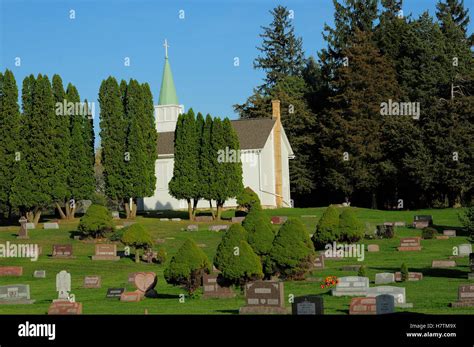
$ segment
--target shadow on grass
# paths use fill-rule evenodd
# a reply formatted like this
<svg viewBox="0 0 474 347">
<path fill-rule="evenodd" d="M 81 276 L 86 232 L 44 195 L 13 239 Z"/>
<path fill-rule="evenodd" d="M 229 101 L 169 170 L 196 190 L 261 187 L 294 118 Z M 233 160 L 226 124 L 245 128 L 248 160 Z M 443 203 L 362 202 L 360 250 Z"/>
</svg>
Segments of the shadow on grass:
<svg viewBox="0 0 474 347">
<path fill-rule="evenodd" d="M 443 230 L 455 230 L 456 232 L 456 236 L 470 236 L 468 231 L 465 229 L 461 227 L 457 227 L 440 225 L 433 225 L 433 228 L 437 230 L 440 235 L 443 235 Z"/>
<path fill-rule="evenodd" d="M 239 310 L 216 310 L 216 312 L 230 314 L 238 315 L 239 314 Z"/>
<path fill-rule="evenodd" d="M 452 269 L 430 268 L 415 268 L 409 267 L 409 272 L 419 272 L 423 274 L 423 276 L 434 277 L 440 277 L 455 278 L 464 279 L 466 276 L 466 272 L 456 269 Z M 387 272 L 399 272 L 400 268 L 376 267 L 370 267 L 373 269 L 382 271 Z M 462 265 L 457 265 L 460 267 L 464 267 L 468 268 L 470 266 Z"/>
</svg>

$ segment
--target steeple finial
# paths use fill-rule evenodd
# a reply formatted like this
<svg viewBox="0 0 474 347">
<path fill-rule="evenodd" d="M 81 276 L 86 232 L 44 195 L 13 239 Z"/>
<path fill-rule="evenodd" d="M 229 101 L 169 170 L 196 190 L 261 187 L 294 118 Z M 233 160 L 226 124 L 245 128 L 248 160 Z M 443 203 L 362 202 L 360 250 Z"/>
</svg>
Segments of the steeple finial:
<svg viewBox="0 0 474 347">
<path fill-rule="evenodd" d="M 170 46 L 168 44 L 167 39 L 165 39 L 163 47 L 164 45 L 165 49 L 165 57 L 167 60 L 168 56 L 168 49 Z"/>
</svg>

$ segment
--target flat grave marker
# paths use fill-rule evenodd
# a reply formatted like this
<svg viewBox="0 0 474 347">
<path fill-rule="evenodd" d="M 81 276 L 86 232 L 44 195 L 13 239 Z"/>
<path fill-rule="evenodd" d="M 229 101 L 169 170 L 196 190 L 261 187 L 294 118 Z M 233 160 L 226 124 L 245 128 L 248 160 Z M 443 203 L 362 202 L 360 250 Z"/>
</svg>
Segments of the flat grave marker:
<svg viewBox="0 0 474 347">
<path fill-rule="evenodd" d="M 93 276 L 85 276 L 84 279 L 83 287 L 86 288 L 101 288 L 101 277 L 96 275 L 91 275 Z"/>
<path fill-rule="evenodd" d="M 0 266 L 0 277 L 7 276 L 13 276 L 18 277 L 23 275 L 23 267 L 19 266 Z"/>
<path fill-rule="evenodd" d="M 0 286 L 0 304 L 32 304 L 36 300 L 31 300 L 30 295 L 30 285 L 16 284 L 14 285 L 8 285 Z"/>
<path fill-rule="evenodd" d="M 369 288 L 369 277 L 351 276 L 347 276 L 345 277 L 340 277 L 339 281 L 334 289 L 332 289 L 332 296 L 366 296 Z"/>
<path fill-rule="evenodd" d="M 398 251 L 420 251 L 422 248 L 420 244 L 420 237 L 411 237 L 407 238 L 401 238 L 400 241 L 400 246 L 398 247 Z"/>
<path fill-rule="evenodd" d="M 95 247 L 95 254 L 96 255 L 92 256 L 92 260 L 104 260 L 117 261 L 121 258 L 117 255 L 116 244 L 96 244 Z"/>
</svg>

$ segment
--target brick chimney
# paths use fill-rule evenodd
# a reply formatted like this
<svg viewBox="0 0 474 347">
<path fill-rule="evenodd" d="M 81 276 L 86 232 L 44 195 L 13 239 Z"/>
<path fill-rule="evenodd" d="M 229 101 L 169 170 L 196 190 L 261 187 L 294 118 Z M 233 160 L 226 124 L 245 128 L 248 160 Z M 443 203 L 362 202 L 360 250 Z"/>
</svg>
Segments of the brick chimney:
<svg viewBox="0 0 474 347">
<path fill-rule="evenodd" d="M 274 137 L 274 157 L 275 179 L 275 196 L 277 209 L 278 208 L 282 207 L 283 203 L 282 188 L 282 163 L 281 152 L 282 154 L 281 146 L 282 134 L 281 136 L 282 128 L 281 124 L 280 101 L 278 100 L 272 100 L 272 118 L 276 120 L 273 131 Z"/>
</svg>

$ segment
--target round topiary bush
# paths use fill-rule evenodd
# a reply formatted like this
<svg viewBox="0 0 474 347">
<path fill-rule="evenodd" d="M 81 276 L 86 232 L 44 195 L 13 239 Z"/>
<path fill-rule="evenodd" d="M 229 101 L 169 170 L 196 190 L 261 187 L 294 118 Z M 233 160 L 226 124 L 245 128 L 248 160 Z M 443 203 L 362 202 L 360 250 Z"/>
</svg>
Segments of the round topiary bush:
<svg viewBox="0 0 474 347">
<path fill-rule="evenodd" d="M 111 214 L 109 212 L 105 206 L 92 204 L 87 210 L 87 211 L 81 219 L 78 228 L 86 237 L 92 237 L 94 238 L 103 237 L 107 234 L 114 231 L 114 226 Z"/>
<path fill-rule="evenodd" d="M 324 249 L 325 245 L 339 240 L 339 213 L 338 209 L 331 205 L 327 207 L 317 225 L 316 230 L 312 237 L 312 241 L 316 249 Z"/>
<path fill-rule="evenodd" d="M 233 249 L 233 252 L 225 266 L 222 267 L 222 277 L 227 281 L 241 286 L 250 281 L 261 279 L 263 275 L 262 265 L 260 259 L 249 244 L 244 240 L 240 240 L 237 247 Z"/>
<path fill-rule="evenodd" d="M 260 200 L 258 196 L 250 187 L 247 187 L 236 197 L 238 206 L 247 210 L 247 211 L 251 211 L 253 209 L 261 209 L 261 204 Z"/>
<path fill-rule="evenodd" d="M 308 233 L 302 222 L 298 219 L 288 219 L 282 226 L 274 240 L 273 245 L 266 263 L 266 269 L 271 266 L 273 269 L 273 273 L 279 274 L 282 278 L 295 279 L 302 279 L 307 271 L 311 268 L 314 256 L 314 251 L 312 243 Z"/>
<path fill-rule="evenodd" d="M 431 227 L 426 227 L 422 229 L 422 238 L 425 239 L 433 239 L 437 233 L 437 230 Z"/>
<path fill-rule="evenodd" d="M 191 296 L 199 286 L 200 288 L 203 272 L 209 273 L 210 271 L 211 265 L 205 253 L 199 248 L 197 246 L 193 240 L 189 239 L 184 242 L 184 243 L 175 256 L 171 260 L 168 267 L 164 270 L 164 276 L 167 283 L 174 285 L 183 285 Z"/>
<path fill-rule="evenodd" d="M 248 233 L 248 242 L 254 250 L 256 254 L 261 255 L 265 255 L 269 253 L 272 247 L 275 236 L 270 221 L 263 212 L 262 210 L 258 209 L 251 209 L 242 224 L 242 226 Z"/>
<path fill-rule="evenodd" d="M 123 233 L 121 238 L 121 242 L 126 245 L 135 248 L 135 262 L 140 263 L 139 252 L 140 249 L 145 249 L 150 248 L 153 244 L 152 236 L 148 230 L 140 224 L 136 223 L 127 228 Z"/>
<path fill-rule="evenodd" d="M 400 269 L 401 275 L 401 280 L 403 281 L 407 281 L 409 277 L 409 271 L 407 266 L 404 262 L 401 266 L 401 271 Z"/>
<path fill-rule="evenodd" d="M 356 216 L 352 208 L 345 208 L 341 214 L 339 218 L 339 240 L 343 242 L 353 243 L 358 241 L 363 238 L 364 234 L 364 226 Z"/>
</svg>

